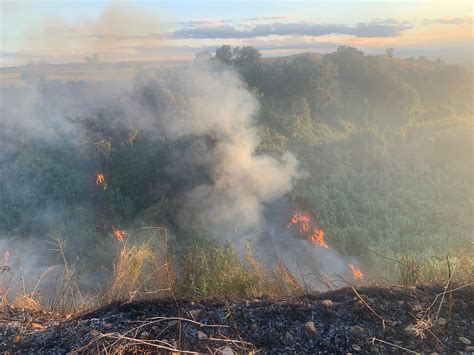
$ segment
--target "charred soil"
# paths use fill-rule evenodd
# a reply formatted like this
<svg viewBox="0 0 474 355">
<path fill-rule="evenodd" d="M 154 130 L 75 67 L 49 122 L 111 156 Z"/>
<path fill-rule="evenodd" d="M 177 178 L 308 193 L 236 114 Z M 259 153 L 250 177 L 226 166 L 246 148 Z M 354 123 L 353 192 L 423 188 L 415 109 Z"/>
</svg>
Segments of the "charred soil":
<svg viewBox="0 0 474 355">
<path fill-rule="evenodd" d="M 473 352 L 474 334 L 474 285 L 462 287 L 453 287 L 448 293 L 440 286 L 429 286 L 412 288 L 392 287 L 365 287 L 354 289 L 350 287 L 330 292 L 305 294 L 289 298 L 276 298 L 264 297 L 245 300 L 227 299 L 164 299 L 142 302 L 116 303 L 75 317 L 49 312 L 35 311 L 6 306 L 0 314 L 0 347 L 2 351 L 29 353 L 48 352 L 58 353 L 111 351 L 168 353 L 189 352 L 230 354 L 255 352 L 270 353 L 344 353 L 445 352 Z"/>
</svg>

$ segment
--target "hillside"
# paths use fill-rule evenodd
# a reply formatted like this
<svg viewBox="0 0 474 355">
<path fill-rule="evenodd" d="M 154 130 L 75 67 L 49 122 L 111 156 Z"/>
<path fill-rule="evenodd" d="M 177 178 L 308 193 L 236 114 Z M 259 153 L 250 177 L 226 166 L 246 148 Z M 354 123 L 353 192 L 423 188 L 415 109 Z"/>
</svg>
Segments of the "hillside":
<svg viewBox="0 0 474 355">
<path fill-rule="evenodd" d="M 255 48 L 222 46 L 213 57 L 204 56 L 181 67 L 131 63 L 48 66 L 44 72 L 28 67 L 22 78 L 0 88 L 0 220 L 0 298 L 3 315 L 1 346 L 12 351 L 71 351 L 87 346 L 167 347 L 171 350 L 204 351 L 227 347 L 279 352 L 418 351 L 464 351 L 472 339 L 472 284 L 474 280 L 474 169 L 469 152 L 473 152 L 472 68 L 419 59 L 404 60 L 385 56 L 368 56 L 355 48 L 342 46 L 325 56 L 307 54 L 266 61 Z M 151 317 L 180 317 L 162 327 L 147 323 Z M 357 285 L 360 295 L 347 285 Z"/>
<path fill-rule="evenodd" d="M 202 300 L 170 299 L 158 301 L 115 304 L 69 319 L 60 315 L 27 310 L 11 307 L 3 311 L 2 322 L 6 322 L 0 343 L 2 351 L 21 352 L 84 352 L 101 350 L 114 353 L 124 351 L 190 352 L 227 354 L 265 352 L 276 353 L 368 353 L 469 352 L 474 351 L 471 341 L 474 337 L 474 289 L 472 286 L 445 294 L 440 287 L 410 288 L 363 288 L 356 290 L 347 288 L 327 293 L 301 295 L 294 298 L 275 298 L 263 297 L 246 300 L 232 299 L 208 299 Z"/>
</svg>

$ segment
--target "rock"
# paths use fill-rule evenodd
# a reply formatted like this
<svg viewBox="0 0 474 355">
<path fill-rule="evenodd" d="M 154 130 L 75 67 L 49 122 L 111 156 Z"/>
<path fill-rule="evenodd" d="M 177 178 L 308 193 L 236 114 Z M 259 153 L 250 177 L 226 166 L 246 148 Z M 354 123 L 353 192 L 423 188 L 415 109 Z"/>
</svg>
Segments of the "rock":
<svg viewBox="0 0 474 355">
<path fill-rule="evenodd" d="M 466 352 L 474 352 L 474 346 L 466 346 L 465 351 Z"/>
<path fill-rule="evenodd" d="M 106 323 L 103 325 L 104 329 L 111 329 L 112 328 L 112 324 L 110 323 Z"/>
<path fill-rule="evenodd" d="M 257 324 L 253 323 L 251 326 L 251 329 L 253 332 L 257 332 L 258 328 Z"/>
<path fill-rule="evenodd" d="M 366 330 L 363 328 L 357 325 L 355 326 L 351 326 L 350 331 L 351 334 L 356 335 L 362 335 L 366 334 Z"/>
<path fill-rule="evenodd" d="M 445 318 L 441 318 L 440 316 L 436 322 L 437 325 L 442 327 L 446 325 L 447 324 L 447 320 Z"/>
<path fill-rule="evenodd" d="M 317 330 L 315 326 L 314 322 L 310 321 L 305 324 L 305 329 L 310 333 L 314 334 L 318 331 Z"/>
<path fill-rule="evenodd" d="M 357 344 L 352 344 L 352 348 L 355 352 L 359 352 L 361 351 L 361 347 Z"/>
<path fill-rule="evenodd" d="M 100 335 L 100 332 L 98 330 L 94 329 L 92 329 L 89 333 L 89 335 L 93 338 L 94 338 Z"/>
<path fill-rule="evenodd" d="M 322 299 L 321 304 L 324 306 L 328 308 L 332 307 L 334 304 L 332 300 L 326 299 L 324 300 L 323 301 Z"/>
<path fill-rule="evenodd" d="M 149 335 L 149 333 L 145 331 L 144 330 L 141 334 L 140 332 L 140 339 L 148 339 Z"/>
<path fill-rule="evenodd" d="M 196 335 L 197 335 L 198 340 L 202 341 L 208 339 L 207 333 L 206 335 L 205 333 L 201 331 L 197 331 Z"/>
<path fill-rule="evenodd" d="M 195 319 L 200 315 L 201 311 L 202 310 L 196 309 L 192 309 L 194 310 L 190 310 L 189 313 L 193 319 Z"/>
<path fill-rule="evenodd" d="M 31 325 L 32 328 L 36 330 L 41 330 L 45 327 L 41 324 L 36 322 L 32 322 Z"/>
<path fill-rule="evenodd" d="M 223 355 L 234 355 L 236 354 L 232 348 L 231 348 L 227 346 L 225 347 L 218 352 L 218 354 Z"/>
<path fill-rule="evenodd" d="M 459 339 L 458 340 L 462 342 L 464 344 L 469 346 L 472 343 L 471 340 L 470 340 L 466 338 L 461 336 L 457 338 Z"/>
<path fill-rule="evenodd" d="M 292 341 L 293 339 L 294 338 L 292 333 L 290 332 L 286 332 L 285 337 L 285 341 L 288 342 Z"/>
<path fill-rule="evenodd" d="M 21 336 L 19 335 L 15 335 L 12 340 L 14 344 L 15 343 L 19 343 L 21 339 Z"/>
<path fill-rule="evenodd" d="M 406 327 L 405 327 L 404 331 L 409 335 L 412 336 L 416 336 L 416 329 L 414 324 L 411 324 Z"/>
</svg>

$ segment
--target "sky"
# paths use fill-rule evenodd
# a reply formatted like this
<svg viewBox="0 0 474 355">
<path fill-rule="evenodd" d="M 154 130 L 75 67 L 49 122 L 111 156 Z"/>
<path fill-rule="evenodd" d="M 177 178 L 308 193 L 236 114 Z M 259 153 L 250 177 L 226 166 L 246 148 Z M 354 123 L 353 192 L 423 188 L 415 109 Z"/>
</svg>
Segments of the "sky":
<svg viewBox="0 0 474 355">
<path fill-rule="evenodd" d="M 78 62 L 97 54 L 101 60 L 111 61 L 130 60 L 136 61 L 157 60 L 191 60 L 197 52 L 206 50 L 212 52 L 223 43 L 238 46 L 252 45 L 259 49 L 264 56 L 279 56 L 305 52 L 331 52 L 341 45 L 353 46 L 369 54 L 383 54 L 389 46 L 395 49 L 395 55 L 400 57 L 421 56 L 466 64 L 473 61 L 473 6 L 471 1 L 459 1 L 441 2 L 429 0 L 421 1 L 392 0 L 360 1 L 252 1 L 183 1 L 179 0 L 127 1 L 84 0 L 80 1 L 0 0 L 0 28 L 1 32 L 0 63 L 2 67 L 38 62 Z"/>
</svg>

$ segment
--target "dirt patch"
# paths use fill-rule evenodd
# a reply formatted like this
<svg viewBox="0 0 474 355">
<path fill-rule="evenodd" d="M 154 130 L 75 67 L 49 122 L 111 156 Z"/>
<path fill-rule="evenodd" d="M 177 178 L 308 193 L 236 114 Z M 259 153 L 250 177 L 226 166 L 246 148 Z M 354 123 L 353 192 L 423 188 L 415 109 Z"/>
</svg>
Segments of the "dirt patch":
<svg viewBox="0 0 474 355">
<path fill-rule="evenodd" d="M 444 291 L 441 287 L 432 286 L 419 288 L 371 287 L 357 289 L 347 288 L 325 293 L 307 294 L 292 298 L 259 298 L 247 300 L 217 299 L 202 300 L 172 299 L 111 305 L 71 319 L 59 314 L 28 311 L 6 306 L 1 317 L 0 347 L 2 351 L 38 352 L 43 351 L 58 353 L 105 350 L 172 352 L 183 351 L 209 353 L 245 353 L 260 350 L 266 353 L 330 353 L 409 352 L 447 352 L 472 351 L 474 343 L 474 286 L 468 286 L 450 293 L 450 297 L 436 297 Z"/>
</svg>

